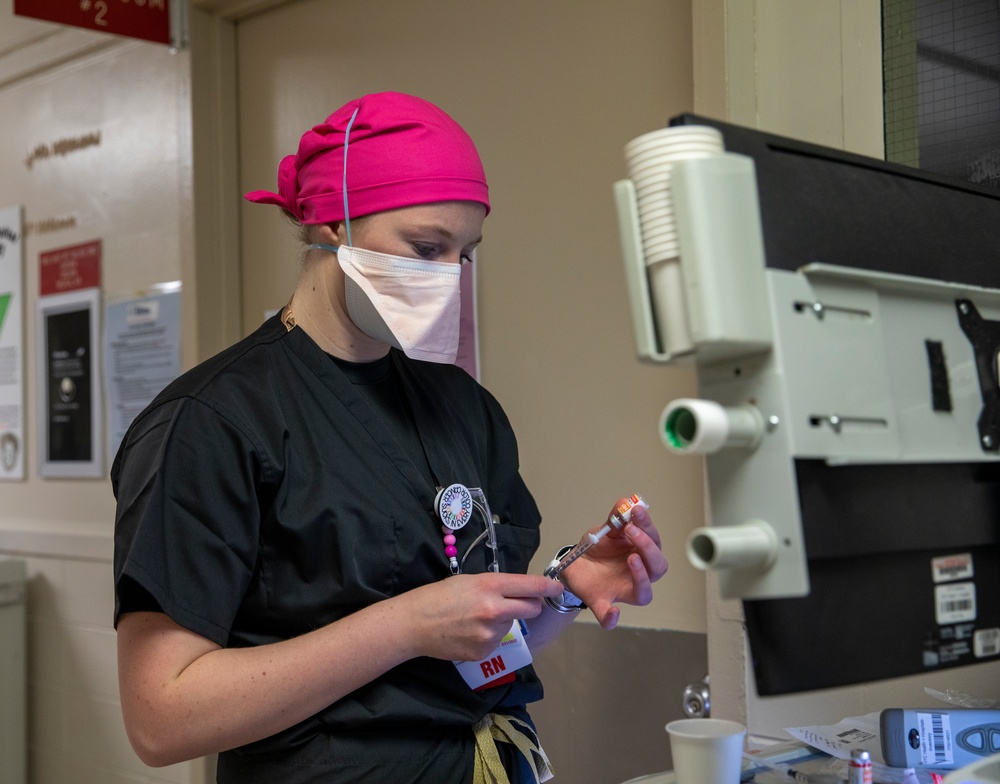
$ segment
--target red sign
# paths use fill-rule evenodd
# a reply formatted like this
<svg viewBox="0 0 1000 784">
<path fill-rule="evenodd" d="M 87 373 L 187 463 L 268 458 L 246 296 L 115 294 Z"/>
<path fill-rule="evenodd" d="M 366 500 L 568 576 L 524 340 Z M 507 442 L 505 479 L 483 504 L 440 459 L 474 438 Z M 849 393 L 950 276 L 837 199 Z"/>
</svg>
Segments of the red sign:
<svg viewBox="0 0 1000 784">
<path fill-rule="evenodd" d="M 176 36 L 172 37 L 170 5 L 185 0 L 14 0 L 14 14 L 165 44 L 176 45 Z"/>
<path fill-rule="evenodd" d="M 97 240 L 83 244 L 41 253 L 39 257 L 40 267 L 40 281 L 39 296 L 59 294 L 86 288 L 95 288 L 100 286 L 101 240 Z"/>
</svg>

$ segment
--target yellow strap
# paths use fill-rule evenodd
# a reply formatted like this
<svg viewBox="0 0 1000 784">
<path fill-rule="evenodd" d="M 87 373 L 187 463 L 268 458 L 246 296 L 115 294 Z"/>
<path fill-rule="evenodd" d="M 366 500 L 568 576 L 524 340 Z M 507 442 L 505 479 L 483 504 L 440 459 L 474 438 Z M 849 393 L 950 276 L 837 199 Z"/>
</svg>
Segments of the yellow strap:
<svg viewBox="0 0 1000 784">
<path fill-rule="evenodd" d="M 529 725 L 517 718 L 500 714 L 488 714 L 473 727 L 476 746 L 473 784 L 510 784 L 496 745 L 497 741 L 513 744 L 528 762 L 533 773 L 535 782 L 545 782 L 553 777 L 551 766 L 547 757 L 541 747 L 532 741 L 534 734 Z"/>
</svg>

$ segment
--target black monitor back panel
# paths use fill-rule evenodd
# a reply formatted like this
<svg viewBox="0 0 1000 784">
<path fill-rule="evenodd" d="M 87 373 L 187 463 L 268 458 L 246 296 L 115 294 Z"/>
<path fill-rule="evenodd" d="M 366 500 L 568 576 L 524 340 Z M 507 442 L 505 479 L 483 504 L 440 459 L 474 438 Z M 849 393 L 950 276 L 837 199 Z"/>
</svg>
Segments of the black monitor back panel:
<svg viewBox="0 0 1000 784">
<path fill-rule="evenodd" d="M 795 465 L 811 589 L 807 597 L 743 602 L 758 694 L 767 695 L 801 692 L 1000 660 L 1000 465 L 988 458 L 982 463 L 898 464 L 830 467 L 824 461 L 796 459 Z M 847 153 L 690 115 L 672 119 L 671 125 L 704 124 L 720 129 L 727 151 L 751 156 L 755 161 L 767 267 L 793 271 L 813 261 L 1000 290 L 1000 192 Z M 970 556 L 973 607 L 950 615 L 932 573 L 932 561 L 953 555 Z"/>
</svg>

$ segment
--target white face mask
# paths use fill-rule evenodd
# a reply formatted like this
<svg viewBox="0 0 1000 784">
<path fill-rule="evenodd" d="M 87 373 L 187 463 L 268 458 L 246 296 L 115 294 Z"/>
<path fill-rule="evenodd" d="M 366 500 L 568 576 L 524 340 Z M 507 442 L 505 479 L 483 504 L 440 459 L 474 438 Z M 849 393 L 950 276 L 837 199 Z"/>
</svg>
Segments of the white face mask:
<svg viewBox="0 0 1000 784">
<path fill-rule="evenodd" d="M 449 364 L 455 361 L 458 349 L 461 299 L 461 265 L 449 262 L 428 261 L 390 255 L 343 245 L 336 250 L 339 263 L 345 274 L 345 288 L 347 309 L 352 321 L 365 334 L 399 348 L 412 359 Z"/>
</svg>

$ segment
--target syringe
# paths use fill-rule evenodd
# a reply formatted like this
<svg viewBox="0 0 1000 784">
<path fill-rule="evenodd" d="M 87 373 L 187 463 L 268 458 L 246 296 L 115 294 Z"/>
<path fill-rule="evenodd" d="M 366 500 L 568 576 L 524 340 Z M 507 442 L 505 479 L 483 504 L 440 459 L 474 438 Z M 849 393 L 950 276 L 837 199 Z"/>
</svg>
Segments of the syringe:
<svg viewBox="0 0 1000 784">
<path fill-rule="evenodd" d="M 621 500 L 609 516 L 605 524 L 596 532 L 591 533 L 560 560 L 551 562 L 544 572 L 545 575 L 556 580 L 562 572 L 608 534 L 613 529 L 620 530 L 630 521 L 631 513 L 635 505 L 648 509 L 648 504 L 640 495 L 634 494 Z"/>
</svg>

